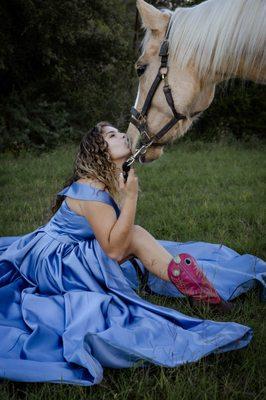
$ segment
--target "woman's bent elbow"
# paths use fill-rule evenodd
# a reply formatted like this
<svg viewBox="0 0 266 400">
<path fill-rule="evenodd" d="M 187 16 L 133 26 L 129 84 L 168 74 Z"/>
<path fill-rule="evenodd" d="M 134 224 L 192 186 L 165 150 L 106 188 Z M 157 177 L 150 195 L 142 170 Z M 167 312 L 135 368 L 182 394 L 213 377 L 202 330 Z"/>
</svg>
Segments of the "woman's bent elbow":
<svg viewBox="0 0 266 400">
<path fill-rule="evenodd" d="M 106 251 L 106 254 L 111 258 L 118 262 L 125 258 L 131 250 L 131 246 L 133 234 L 134 233 L 133 229 L 132 229 L 129 235 L 123 241 L 123 242 L 119 248 L 113 248 Z"/>
<path fill-rule="evenodd" d="M 121 253 L 119 252 L 113 251 L 108 252 L 106 253 L 108 257 L 114 260 L 115 261 L 119 261 L 122 257 Z"/>
<path fill-rule="evenodd" d="M 113 253 L 107 253 L 107 256 L 112 259 L 112 260 L 117 261 L 117 256 Z"/>
<path fill-rule="evenodd" d="M 129 257 L 130 256 L 128 255 L 133 256 L 131 250 L 130 252 L 128 248 L 127 251 L 123 251 L 123 249 L 119 249 L 118 251 L 112 251 L 107 254 L 110 258 L 118 262 L 118 263 L 122 263 L 121 262 Z"/>
</svg>

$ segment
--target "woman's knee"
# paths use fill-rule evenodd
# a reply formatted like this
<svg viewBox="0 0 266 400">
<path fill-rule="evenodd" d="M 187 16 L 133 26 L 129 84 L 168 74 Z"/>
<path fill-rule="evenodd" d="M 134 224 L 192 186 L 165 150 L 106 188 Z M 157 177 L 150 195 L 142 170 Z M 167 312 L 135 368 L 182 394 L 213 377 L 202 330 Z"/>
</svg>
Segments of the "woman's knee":
<svg viewBox="0 0 266 400">
<path fill-rule="evenodd" d="M 136 235 L 140 234 L 144 233 L 143 234 L 147 233 L 147 230 L 146 229 L 139 225 L 133 225 L 132 230 L 133 228 L 133 234 Z"/>
<path fill-rule="evenodd" d="M 144 228 L 139 225 L 134 225 L 132 229 L 132 237 L 131 239 L 133 243 L 140 240 L 147 232 Z"/>
<path fill-rule="evenodd" d="M 131 237 L 130 242 L 127 248 L 124 253 L 118 261 L 120 263 L 131 257 L 132 257 L 135 255 L 134 253 L 138 247 L 140 242 L 144 235 L 147 231 L 139 225 L 133 225 L 132 228 L 131 233 Z"/>
<path fill-rule="evenodd" d="M 145 240 L 145 239 L 150 233 L 144 228 L 139 225 L 134 225 L 133 228 L 132 235 L 131 239 L 130 246 L 131 251 L 135 251 Z"/>
</svg>

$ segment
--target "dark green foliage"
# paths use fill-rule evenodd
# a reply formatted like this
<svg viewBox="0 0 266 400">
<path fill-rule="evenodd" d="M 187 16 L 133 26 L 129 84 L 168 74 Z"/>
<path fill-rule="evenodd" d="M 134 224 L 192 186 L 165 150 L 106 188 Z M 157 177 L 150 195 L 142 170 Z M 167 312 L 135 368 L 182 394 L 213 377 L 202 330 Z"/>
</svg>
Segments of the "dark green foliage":
<svg viewBox="0 0 266 400">
<path fill-rule="evenodd" d="M 51 148 L 62 142 L 78 140 L 86 130 L 100 120 L 109 120 L 125 130 L 129 120 L 129 111 L 136 95 L 137 79 L 134 72 L 134 62 L 138 56 L 133 48 L 136 5 L 135 0 L 90 0 L 1 0 L 0 7 L 0 151 L 9 150 L 17 152 L 24 147 L 41 150 Z M 209 140 L 226 131 L 239 138 L 255 136 L 261 138 L 265 124 L 265 91 L 263 86 L 247 82 L 244 90 L 239 82 L 227 93 L 223 93 L 222 87 L 218 88 L 215 100 L 189 134 L 191 138 L 201 136 Z M 159 7 L 192 6 L 200 0 L 188 2 L 184 0 L 153 0 L 149 2 Z M 141 33 L 136 46 L 140 45 Z"/>
<path fill-rule="evenodd" d="M 72 140 L 78 138 L 80 134 L 79 130 L 72 127 L 69 122 L 69 113 L 66 111 L 64 102 L 48 102 L 40 99 L 37 103 L 23 102 L 16 93 L 9 97 L 6 104 L 0 106 L 1 113 L 0 120 L 0 150 L 10 147 L 12 152 L 16 154 L 20 152 L 23 148 L 27 148 L 32 147 L 37 150 L 43 150 L 55 147 L 64 137 L 64 141 Z"/>
<path fill-rule="evenodd" d="M 130 78 L 132 47 L 130 47 L 131 33 L 128 29 L 125 3 L 121 0 L 96 1 L 64 0 L 57 2 L 50 0 L 6 0 L 1 2 L 0 9 L 1 14 L 0 55 L 1 130 L 3 138 L 1 142 L 2 149 L 13 148 L 17 149 L 24 146 L 51 147 L 60 140 L 64 141 L 71 137 L 75 139 L 77 135 L 76 130 L 84 129 L 102 119 L 118 120 L 120 114 L 125 111 L 125 102 L 131 100 L 127 93 L 131 87 Z"/>
<path fill-rule="evenodd" d="M 202 139 L 206 141 L 219 140 L 225 137 L 233 139 L 240 139 L 245 141 L 265 139 L 266 113 L 266 105 L 265 86 L 256 84 L 253 82 L 235 79 L 230 81 L 228 85 L 223 83 L 218 85 L 214 99 L 210 107 L 204 113 L 196 124 L 192 128 L 190 132 L 185 135 L 187 140 Z"/>
</svg>

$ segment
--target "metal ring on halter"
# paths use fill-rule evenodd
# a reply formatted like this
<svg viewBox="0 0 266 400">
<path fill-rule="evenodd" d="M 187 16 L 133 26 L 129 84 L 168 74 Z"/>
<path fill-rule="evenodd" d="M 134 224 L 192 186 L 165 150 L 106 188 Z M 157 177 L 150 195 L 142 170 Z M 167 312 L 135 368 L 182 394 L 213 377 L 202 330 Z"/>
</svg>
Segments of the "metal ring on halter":
<svg viewBox="0 0 266 400">
<path fill-rule="evenodd" d="M 126 162 L 129 167 L 132 163 L 133 164 L 134 161 L 135 163 L 135 159 L 134 156 L 131 156 Z"/>
<path fill-rule="evenodd" d="M 128 166 L 132 164 L 133 164 L 138 156 L 146 153 L 147 149 L 152 143 L 154 141 L 152 141 L 147 144 L 143 145 L 141 148 L 137 149 L 137 151 L 127 160 L 127 164 Z"/>
<path fill-rule="evenodd" d="M 136 153 L 134 154 L 134 158 L 135 157 L 141 154 L 141 155 L 146 153 L 147 149 L 152 143 L 153 142 L 149 142 L 149 143 L 142 146 L 141 148 L 137 149 Z"/>
</svg>

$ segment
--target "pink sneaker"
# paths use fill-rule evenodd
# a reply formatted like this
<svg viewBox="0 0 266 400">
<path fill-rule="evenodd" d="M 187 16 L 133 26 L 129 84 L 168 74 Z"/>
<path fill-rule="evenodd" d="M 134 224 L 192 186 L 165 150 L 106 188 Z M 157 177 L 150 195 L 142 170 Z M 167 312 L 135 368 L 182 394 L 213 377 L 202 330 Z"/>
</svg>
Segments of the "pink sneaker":
<svg viewBox="0 0 266 400">
<path fill-rule="evenodd" d="M 191 297 L 192 300 L 200 302 L 206 302 L 212 304 L 217 304 L 224 303 L 211 283 L 199 267 L 194 257 L 189 254 L 185 253 L 180 254 L 175 256 L 171 261 L 168 266 L 168 275 L 170 280 L 177 288 L 181 293 L 187 296 Z"/>
</svg>

